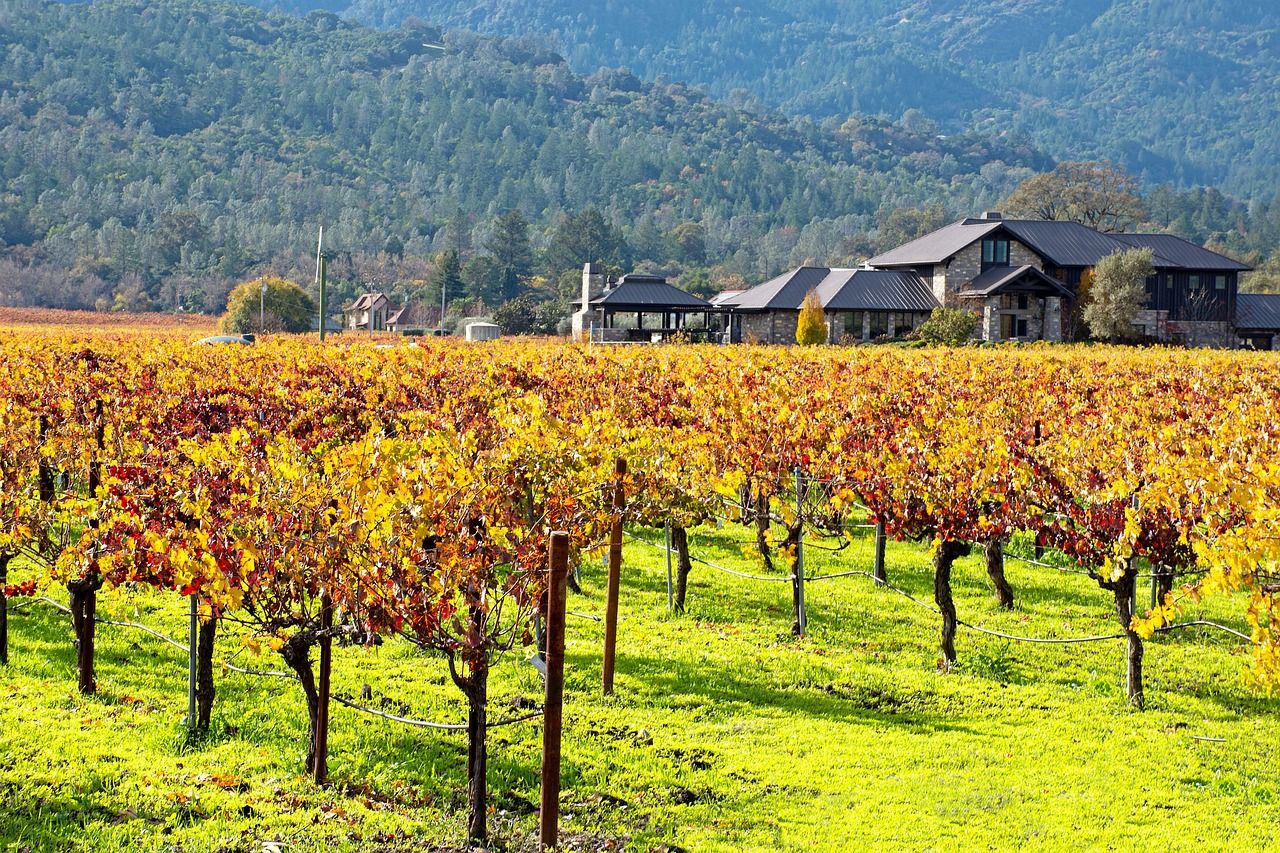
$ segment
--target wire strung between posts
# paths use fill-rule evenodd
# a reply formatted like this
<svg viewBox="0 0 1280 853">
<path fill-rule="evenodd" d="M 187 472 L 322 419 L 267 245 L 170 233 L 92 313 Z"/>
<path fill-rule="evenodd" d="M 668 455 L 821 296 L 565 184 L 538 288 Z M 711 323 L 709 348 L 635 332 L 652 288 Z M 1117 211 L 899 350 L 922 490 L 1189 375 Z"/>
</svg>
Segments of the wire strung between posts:
<svg viewBox="0 0 1280 853">
<path fill-rule="evenodd" d="M 690 554 L 690 560 L 707 566 L 713 569 L 741 578 L 751 580 L 777 582 L 791 582 L 792 578 L 788 576 L 773 576 L 751 575 L 723 567 L 692 554 Z M 663 544 L 653 542 L 642 537 L 626 532 L 626 536 L 636 541 L 643 543 L 660 550 L 666 550 Z"/>
<path fill-rule="evenodd" d="M 331 695 L 332 699 L 355 710 L 405 724 L 420 727 L 449 731 L 467 730 L 468 726 L 464 724 L 438 723 L 410 718 L 400 717 L 355 704 L 337 695 Z M 112 620 L 101 617 L 94 617 L 97 623 L 129 628 L 143 631 L 185 652 L 189 652 L 189 647 L 155 629 L 136 623 Z M 223 661 L 222 667 L 246 675 L 269 677 L 276 677 L 297 680 L 297 676 L 291 673 L 243 668 Z M 522 716 L 503 720 L 487 724 L 487 728 L 495 728 L 528 720 L 540 715 L 543 711 L 539 710 Z M 67 614 L 72 613 L 69 608 L 52 599 L 42 596 L 30 600 L 44 602 Z"/>
<path fill-rule="evenodd" d="M 445 731 L 467 731 L 468 724 L 441 723 L 399 716 L 363 706 L 350 701 L 337 694 L 332 694 L 331 698 L 341 704 L 355 710 L 395 722 L 416 727 Z M 496 728 L 529 720 L 542 715 L 543 711 L 540 709 L 521 716 L 506 719 L 486 724 L 486 728 Z"/>
</svg>

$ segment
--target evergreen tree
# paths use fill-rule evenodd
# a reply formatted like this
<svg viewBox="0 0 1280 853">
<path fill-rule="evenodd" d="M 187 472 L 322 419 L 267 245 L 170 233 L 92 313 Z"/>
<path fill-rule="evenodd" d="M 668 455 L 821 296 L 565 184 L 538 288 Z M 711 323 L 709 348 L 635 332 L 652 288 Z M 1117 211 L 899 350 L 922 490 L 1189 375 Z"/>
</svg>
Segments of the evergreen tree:
<svg viewBox="0 0 1280 853">
<path fill-rule="evenodd" d="M 493 232 L 485 246 L 496 262 L 500 276 L 498 297 L 502 302 L 511 299 L 518 295 L 523 280 L 532 274 L 534 260 L 528 232 L 529 225 L 520 211 L 516 209 L 502 215 L 496 220 Z"/>
</svg>

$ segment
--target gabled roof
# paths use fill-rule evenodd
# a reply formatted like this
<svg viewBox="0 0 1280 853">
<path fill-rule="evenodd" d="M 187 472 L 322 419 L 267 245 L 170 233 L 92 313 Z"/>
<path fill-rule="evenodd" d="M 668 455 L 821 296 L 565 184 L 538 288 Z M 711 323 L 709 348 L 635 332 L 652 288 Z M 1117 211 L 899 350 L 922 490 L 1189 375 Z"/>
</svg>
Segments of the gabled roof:
<svg viewBox="0 0 1280 853">
<path fill-rule="evenodd" d="M 589 303 L 594 307 L 610 308 L 667 309 L 706 309 L 711 307 L 709 303 L 670 284 L 663 277 L 629 274 L 622 277 L 616 285 Z"/>
<path fill-rule="evenodd" d="M 1193 269 L 1241 271 L 1250 267 L 1218 253 L 1203 248 L 1175 235 L 1155 234 L 1103 233 L 1076 222 L 1060 220 L 963 219 L 870 259 L 867 264 L 876 267 L 896 267 L 944 263 L 969 245 L 997 231 L 1003 230 L 1045 259 L 1053 267 L 1087 267 L 1095 265 L 1106 256 L 1135 247 L 1152 249 L 1154 266 L 1159 269 Z"/>
<path fill-rule="evenodd" d="M 1235 320 L 1234 325 L 1239 329 L 1251 329 L 1280 331 L 1280 295 L 1272 294 L 1256 294 L 1238 293 L 1237 298 Z"/>
<path fill-rule="evenodd" d="M 1132 247 L 1151 248 L 1155 256 L 1155 266 L 1172 268 L 1205 269 L 1233 271 L 1250 271 L 1250 266 L 1213 251 L 1196 245 L 1175 235 L 1163 234 L 1138 234 L 1122 233 L 1110 235 Z"/>
<path fill-rule="evenodd" d="M 379 300 L 384 301 L 388 301 L 387 297 L 382 292 L 368 292 L 359 296 L 351 306 L 346 310 L 351 311 L 365 310 L 373 307 Z"/>
<path fill-rule="evenodd" d="M 1030 264 L 1017 267 L 994 267 L 982 273 L 970 281 L 968 285 L 959 295 L 964 296 L 989 296 L 1005 290 L 1014 291 L 1020 290 L 1024 291 L 1031 290 L 1046 291 L 1069 298 L 1073 294 L 1062 284 Z"/>
<path fill-rule="evenodd" d="M 930 287 L 915 271 L 898 271 L 833 269 L 817 288 L 824 309 L 828 311 L 872 310 L 928 312 L 939 306 Z"/>
<path fill-rule="evenodd" d="M 819 285 L 831 272 L 830 268 L 802 266 L 776 277 L 725 300 L 719 304 L 736 310 L 757 311 L 798 310 L 808 292 Z"/>
<path fill-rule="evenodd" d="M 1014 237 L 1043 257 L 1053 266 L 1066 267 L 1092 266 L 1105 257 L 1129 247 L 1118 244 L 1113 235 L 1108 235 L 1078 223 L 1069 221 L 1019 220 L 1005 220 L 1004 226 Z"/>
<path fill-rule="evenodd" d="M 937 230 L 870 259 L 868 265 L 877 267 L 943 263 L 966 247 L 1006 224 L 1001 220 L 987 220 L 965 219 Z"/>
</svg>

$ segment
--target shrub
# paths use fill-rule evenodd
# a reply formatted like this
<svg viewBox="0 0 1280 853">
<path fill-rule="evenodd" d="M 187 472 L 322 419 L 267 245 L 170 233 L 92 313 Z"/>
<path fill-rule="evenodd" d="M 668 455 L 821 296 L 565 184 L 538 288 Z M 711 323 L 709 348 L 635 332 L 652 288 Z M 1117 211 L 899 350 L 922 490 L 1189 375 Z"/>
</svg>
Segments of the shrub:
<svg viewBox="0 0 1280 853">
<path fill-rule="evenodd" d="M 802 346 L 809 346 L 826 343 L 828 334 L 825 319 L 825 313 L 816 289 L 812 289 L 806 294 L 798 316 L 796 336 L 797 343 Z"/>
<path fill-rule="evenodd" d="M 939 345 L 958 346 L 972 339 L 977 329 L 978 317 L 969 310 L 939 307 L 934 309 L 929 318 L 917 328 L 916 335 L 920 340 Z"/>
<path fill-rule="evenodd" d="M 221 331 L 231 334 L 243 334 L 263 331 L 272 332 L 282 331 L 295 333 L 309 331 L 316 314 L 316 307 L 310 296 L 297 284 L 278 277 L 264 277 L 237 285 L 228 296 L 226 312 L 221 321 Z M 265 284 L 266 294 L 261 292 Z"/>
</svg>

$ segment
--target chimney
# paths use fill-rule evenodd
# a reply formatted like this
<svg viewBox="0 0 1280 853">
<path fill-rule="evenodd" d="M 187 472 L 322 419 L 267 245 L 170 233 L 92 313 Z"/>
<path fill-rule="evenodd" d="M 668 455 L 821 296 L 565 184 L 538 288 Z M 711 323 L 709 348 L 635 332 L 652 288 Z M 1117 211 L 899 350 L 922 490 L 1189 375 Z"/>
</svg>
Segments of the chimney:
<svg viewBox="0 0 1280 853">
<path fill-rule="evenodd" d="M 587 310 L 589 302 L 594 298 L 600 295 L 604 288 L 605 282 L 605 275 L 602 267 L 587 262 L 583 267 L 582 280 L 582 310 Z"/>
<path fill-rule="evenodd" d="M 983 213 L 982 218 L 989 221 L 998 221 L 1003 220 L 1003 213 L 996 211 L 987 211 Z"/>
</svg>

